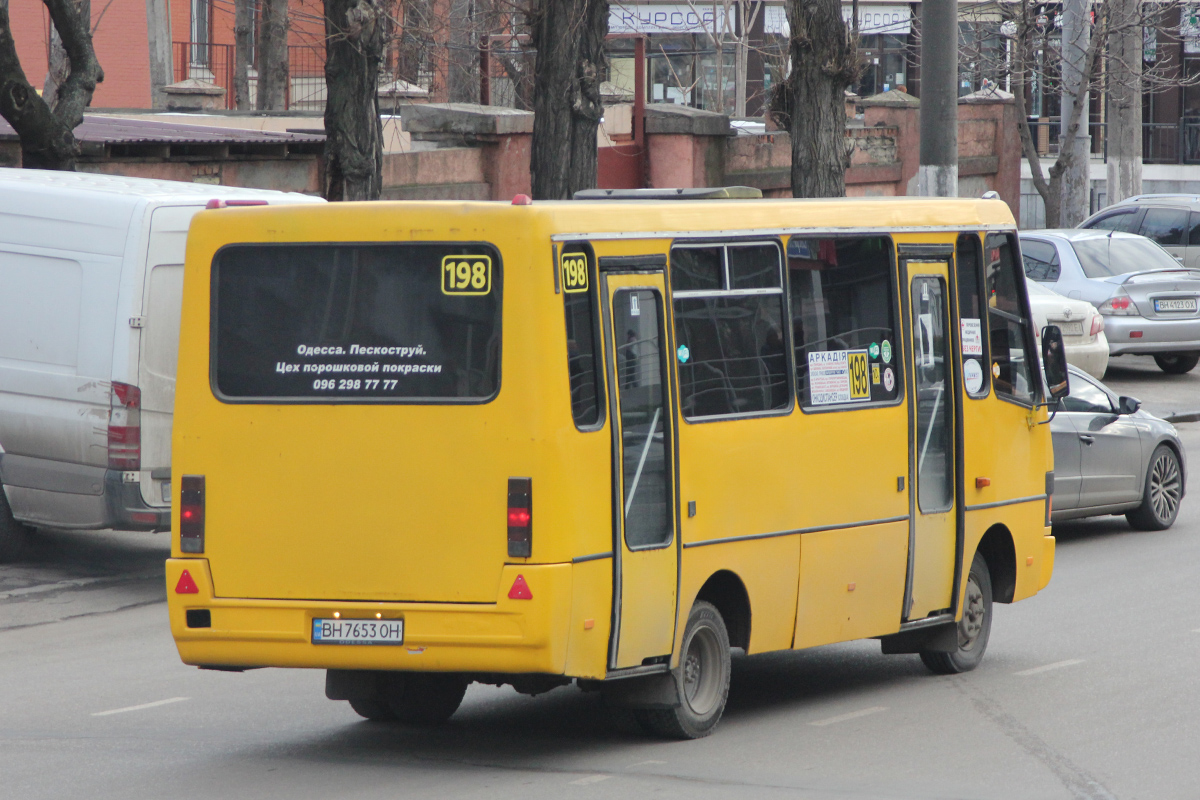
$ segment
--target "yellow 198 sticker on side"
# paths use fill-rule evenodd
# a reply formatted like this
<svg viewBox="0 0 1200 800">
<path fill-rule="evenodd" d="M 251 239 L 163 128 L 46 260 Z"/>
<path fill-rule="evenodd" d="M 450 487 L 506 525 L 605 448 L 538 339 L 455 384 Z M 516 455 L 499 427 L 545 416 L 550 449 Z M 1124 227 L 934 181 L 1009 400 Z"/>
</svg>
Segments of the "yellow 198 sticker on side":
<svg viewBox="0 0 1200 800">
<path fill-rule="evenodd" d="M 490 293 L 492 260 L 486 255 L 444 256 L 442 263 L 442 293 L 449 295 L 486 295 Z"/>
<path fill-rule="evenodd" d="M 564 253 L 561 257 L 561 270 L 563 291 L 567 293 L 583 292 L 588 290 L 588 267 L 586 255 L 579 253 Z"/>
<path fill-rule="evenodd" d="M 867 351 L 863 351 L 849 351 L 848 356 L 848 361 L 850 392 L 851 400 L 870 399 L 869 366 Z"/>
</svg>

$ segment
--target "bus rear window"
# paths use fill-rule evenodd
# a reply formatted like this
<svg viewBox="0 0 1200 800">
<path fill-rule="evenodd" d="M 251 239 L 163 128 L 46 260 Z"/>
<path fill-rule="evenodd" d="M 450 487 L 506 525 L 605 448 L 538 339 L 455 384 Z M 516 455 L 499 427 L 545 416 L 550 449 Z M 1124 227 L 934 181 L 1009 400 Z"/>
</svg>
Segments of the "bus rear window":
<svg viewBox="0 0 1200 800">
<path fill-rule="evenodd" d="M 220 250 L 213 264 L 212 378 L 217 395 L 223 399 L 254 402 L 482 402 L 497 394 L 500 378 L 502 273 L 499 255 L 491 245 L 457 244 L 317 245 L 235 245 Z"/>
</svg>

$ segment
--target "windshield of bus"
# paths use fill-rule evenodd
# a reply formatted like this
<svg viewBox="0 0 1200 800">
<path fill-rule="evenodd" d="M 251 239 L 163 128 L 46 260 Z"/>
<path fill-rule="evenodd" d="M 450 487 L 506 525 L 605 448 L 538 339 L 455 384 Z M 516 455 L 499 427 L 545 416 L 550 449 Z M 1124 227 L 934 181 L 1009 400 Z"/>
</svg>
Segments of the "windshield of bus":
<svg viewBox="0 0 1200 800">
<path fill-rule="evenodd" d="M 233 245 L 220 251 L 213 263 L 212 381 L 218 397 L 233 402 L 483 402 L 493 397 L 499 389 L 502 274 L 499 255 L 489 244 L 367 244 Z"/>
</svg>

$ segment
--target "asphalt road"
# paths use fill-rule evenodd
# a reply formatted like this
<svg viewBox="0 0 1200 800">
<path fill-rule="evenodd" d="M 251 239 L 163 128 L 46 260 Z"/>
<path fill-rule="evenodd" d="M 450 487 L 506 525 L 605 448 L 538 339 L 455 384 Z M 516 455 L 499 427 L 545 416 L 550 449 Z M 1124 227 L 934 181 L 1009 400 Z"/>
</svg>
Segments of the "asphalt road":
<svg viewBox="0 0 1200 800">
<path fill-rule="evenodd" d="M 345 704 L 323 699 L 323 672 L 262 670 L 239 674 L 200 671 L 179 663 L 166 623 L 161 561 L 169 550 L 164 535 L 41 533 L 28 563 L 0 567 L 0 798 L 394 798 L 398 797 L 509 798 L 749 797 L 858 798 L 1200 798 L 1200 771 L 1194 766 L 1200 733 L 1200 686 L 1196 681 L 1200 631 L 1200 500 L 1190 496 L 1175 527 L 1162 533 L 1133 532 L 1120 517 L 1059 525 L 1056 575 L 1046 591 L 1028 601 L 998 608 L 987 655 L 979 670 L 961 676 L 933 677 L 915 656 L 882 656 L 877 641 L 858 642 L 797 652 L 736 658 L 728 711 L 715 735 L 697 742 L 663 742 L 645 738 L 628 715 L 603 708 L 597 697 L 567 686 L 532 699 L 503 688 L 473 686 L 452 722 L 432 732 L 361 721 Z M 1176 383 L 1122 368 L 1111 382 L 1155 407 Z M 1194 466 L 1200 462 L 1200 422 L 1179 425 Z"/>
</svg>

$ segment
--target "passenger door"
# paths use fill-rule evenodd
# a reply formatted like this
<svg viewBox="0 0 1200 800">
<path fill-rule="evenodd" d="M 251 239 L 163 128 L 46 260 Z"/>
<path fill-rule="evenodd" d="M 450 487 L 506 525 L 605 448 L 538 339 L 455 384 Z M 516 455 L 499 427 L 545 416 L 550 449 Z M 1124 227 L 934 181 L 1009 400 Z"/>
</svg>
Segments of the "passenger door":
<svg viewBox="0 0 1200 800">
<path fill-rule="evenodd" d="M 1171 207 L 1152 207 L 1147 209 L 1140 225 L 1139 233 L 1153 240 L 1182 262 L 1185 257 L 1185 245 L 1187 241 L 1189 213 L 1187 209 Z"/>
<path fill-rule="evenodd" d="M 1081 477 L 1078 508 L 1105 506 L 1136 501 L 1141 493 L 1141 446 L 1139 429 L 1130 417 L 1118 414 L 1110 396 L 1098 386 L 1076 373 L 1070 373 L 1070 394 L 1063 402 L 1080 442 L 1081 460 Z"/>
<path fill-rule="evenodd" d="M 1081 459 L 1081 443 L 1070 413 L 1060 410 L 1049 423 L 1051 431 L 1054 456 L 1054 474 L 1052 508 L 1054 512 L 1078 508 L 1082 468 Z"/>
<path fill-rule="evenodd" d="M 673 423 L 676 418 L 666 363 L 666 291 L 663 271 L 648 273 L 604 275 L 603 295 L 606 299 L 605 328 L 609 343 L 607 368 L 611 387 L 614 446 L 614 633 L 610 645 L 609 668 L 627 668 L 669 661 L 673 646 L 677 605 L 679 554 L 677 530 L 675 453 Z"/>
<path fill-rule="evenodd" d="M 907 621 L 952 608 L 957 538 L 956 485 L 957 477 L 954 362 L 950 349 L 951 335 L 947 302 L 948 267 L 946 263 L 909 261 L 905 264 L 908 283 L 911 367 L 908 371 L 911 402 L 910 517 L 909 577 L 904 614 Z"/>
</svg>

